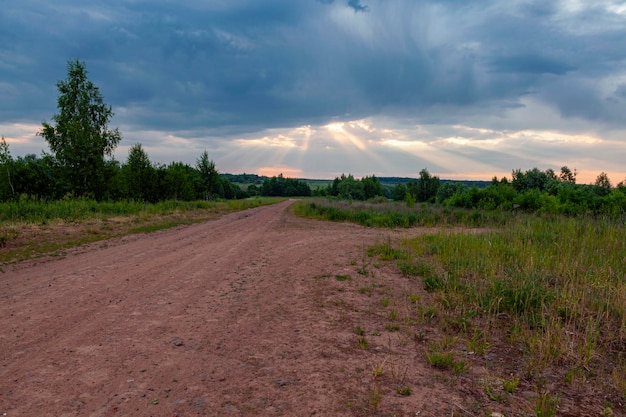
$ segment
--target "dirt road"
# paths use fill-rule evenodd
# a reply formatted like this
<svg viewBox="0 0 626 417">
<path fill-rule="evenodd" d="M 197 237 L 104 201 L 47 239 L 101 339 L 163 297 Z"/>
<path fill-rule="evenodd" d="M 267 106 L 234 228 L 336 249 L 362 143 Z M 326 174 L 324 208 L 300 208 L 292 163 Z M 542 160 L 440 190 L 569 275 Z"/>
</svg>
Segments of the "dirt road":
<svg viewBox="0 0 626 417">
<path fill-rule="evenodd" d="M 379 414 L 413 415 L 421 410 L 444 411 L 433 397 L 443 387 L 420 385 L 420 362 L 408 351 L 409 363 L 403 364 L 404 379 L 414 388 L 412 396 L 403 397 L 373 382 L 371 368 L 390 347 L 391 338 L 359 350 L 353 329 L 359 315 L 367 314 L 367 297 L 360 301 L 354 282 L 341 283 L 335 276 L 356 277 L 366 246 L 384 238 L 384 232 L 352 225 L 326 223 L 297 218 L 288 212 L 291 202 L 226 215 L 218 220 L 142 235 L 136 235 L 84 247 L 64 258 L 6 266 L 0 281 L 0 416 L 136 416 L 253 415 L 318 416 Z"/>
</svg>

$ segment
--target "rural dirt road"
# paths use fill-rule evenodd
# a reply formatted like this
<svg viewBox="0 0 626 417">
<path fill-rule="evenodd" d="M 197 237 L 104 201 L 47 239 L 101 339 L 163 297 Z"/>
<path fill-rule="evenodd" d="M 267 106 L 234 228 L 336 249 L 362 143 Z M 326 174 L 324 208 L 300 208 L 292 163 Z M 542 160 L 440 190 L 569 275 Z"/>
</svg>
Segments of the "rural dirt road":
<svg viewBox="0 0 626 417">
<path fill-rule="evenodd" d="M 0 276 L 0 417 L 227 416 L 490 416 L 500 412 L 508 417 L 532 416 L 538 393 L 524 380 L 514 394 L 504 394 L 499 376 L 518 371 L 519 352 L 508 351 L 516 348 L 502 344 L 476 356 L 459 343 L 454 353 L 470 366 L 460 373 L 430 367 L 425 357 L 433 342 L 454 341 L 423 319 L 421 298 L 427 297 L 421 279 L 410 279 L 399 272 L 397 266 L 367 255 L 367 248 L 406 236 L 433 232 L 439 229 L 384 230 L 298 218 L 291 211 L 292 200 L 273 205 L 237 212 L 198 224 L 102 241 L 73 249 L 63 256 L 45 258 L 4 266 Z M 599 416 L 605 400 L 601 391 L 591 384 L 579 384 L 561 392 L 558 416 Z"/>
<path fill-rule="evenodd" d="M 359 276 L 367 247 L 394 232 L 297 218 L 289 211 L 290 202 L 239 212 L 199 224 L 105 241 L 80 248 L 63 257 L 5 266 L 0 281 L 0 416 L 173 416 L 272 415 L 295 416 L 388 415 L 447 415 L 462 399 L 428 377 L 429 370 L 415 348 L 377 331 L 367 349 L 359 349 L 355 326 L 374 327 L 378 317 L 368 306 L 372 298 L 357 292 Z M 413 393 L 403 397 L 392 388 L 394 383 L 407 385 Z M 386 369 L 385 384 L 371 372 L 378 366 Z M 405 351 L 401 360 L 388 360 L 390 351 Z M 350 281 L 342 282 L 335 276 L 350 276 Z M 376 280 L 385 279 L 380 271 Z"/>
</svg>

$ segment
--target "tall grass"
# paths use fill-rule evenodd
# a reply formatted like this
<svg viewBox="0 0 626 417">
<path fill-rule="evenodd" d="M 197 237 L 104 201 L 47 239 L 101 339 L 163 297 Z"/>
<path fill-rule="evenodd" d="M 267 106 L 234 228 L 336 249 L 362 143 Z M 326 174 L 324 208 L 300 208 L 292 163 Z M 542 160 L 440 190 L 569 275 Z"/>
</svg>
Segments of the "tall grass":
<svg viewBox="0 0 626 417">
<path fill-rule="evenodd" d="M 443 208 L 427 205 L 411 208 L 402 203 L 392 202 L 383 203 L 361 202 L 354 202 L 346 200 L 333 200 L 320 198 L 297 202 L 294 206 L 295 213 L 304 217 L 341 222 L 352 222 L 369 227 L 383 227 L 387 228 L 406 227 L 452 226 L 461 225 L 472 227 L 499 226 L 506 224 L 511 218 L 516 217 L 515 213 L 500 211 L 482 212 L 484 211 L 453 208 Z"/>
<path fill-rule="evenodd" d="M 40 200 L 26 199 L 0 203 L 0 223 L 13 222 L 40 223 L 55 219 L 71 222 L 91 218 L 104 218 L 118 216 L 147 215 L 163 215 L 170 214 L 176 211 L 201 210 L 240 210 L 259 206 L 278 201 L 275 199 L 257 198 L 241 200 L 209 201 L 166 201 L 153 204 L 132 201 L 110 202 L 99 202 L 89 199 L 69 199 L 49 202 Z"/>
<path fill-rule="evenodd" d="M 623 371 L 626 340 L 626 229 L 622 220 L 525 216 L 517 218 L 501 229 L 482 233 L 456 233 L 445 231 L 432 235 L 422 235 L 403 241 L 397 251 L 407 254 L 398 263 L 408 275 L 420 275 L 424 289 L 434 294 L 431 307 L 441 311 L 446 324 L 466 322 L 465 330 L 480 328 L 497 338 L 505 335 L 509 342 L 519 344 L 525 353 L 524 373 L 531 377 L 549 369 L 555 372 L 564 371 L 563 377 L 570 380 L 577 375 L 610 375 Z"/>
<path fill-rule="evenodd" d="M 11 202 L 0 203 L 0 263 L 13 262 L 49 254 L 59 253 L 70 247 L 128 234 L 148 232 L 201 221 L 216 217 L 221 214 L 275 203 L 284 200 L 283 198 L 252 198 L 243 200 L 211 201 L 195 201 L 191 202 L 171 201 L 149 204 L 130 201 L 124 202 L 98 202 L 86 199 L 71 199 L 49 202 L 27 199 Z"/>
<path fill-rule="evenodd" d="M 320 219 L 355 222 L 366 226 L 385 227 L 443 226 L 438 233 L 418 235 L 394 244 L 390 241 L 369 248 L 368 254 L 397 264 L 400 270 L 425 293 L 420 302 L 410 304 L 416 323 L 424 321 L 437 325 L 442 331 L 465 339 L 469 347 L 479 333 L 485 346 L 511 345 L 524 356 L 508 371 L 539 382 L 547 374 L 565 381 L 592 380 L 619 393 L 626 399 L 626 273 L 626 223 L 624 218 L 568 217 L 494 211 L 488 212 L 443 209 L 426 206 L 413 208 L 392 204 L 374 204 L 315 200 L 301 202 L 296 207 L 297 214 Z M 486 227 L 483 231 L 469 230 L 463 231 L 448 226 Z"/>
</svg>

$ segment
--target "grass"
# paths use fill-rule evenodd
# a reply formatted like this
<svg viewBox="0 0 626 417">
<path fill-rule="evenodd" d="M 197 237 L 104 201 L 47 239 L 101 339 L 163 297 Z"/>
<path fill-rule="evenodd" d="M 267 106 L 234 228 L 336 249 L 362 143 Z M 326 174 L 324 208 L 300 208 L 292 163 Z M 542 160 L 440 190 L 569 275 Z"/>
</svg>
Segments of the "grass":
<svg viewBox="0 0 626 417">
<path fill-rule="evenodd" d="M 0 264 L 14 262 L 46 255 L 62 254 L 67 248 L 129 234 L 146 233 L 172 227 L 204 221 L 227 213 L 279 202 L 283 199 L 269 198 L 253 198 L 244 200 L 182 202 L 170 201 L 153 204 L 133 202 L 100 202 L 84 199 L 72 199 L 50 202 L 26 199 L 17 201 L 0 203 Z"/>
<path fill-rule="evenodd" d="M 346 281 L 351 280 L 351 277 L 348 275 L 343 275 L 339 274 L 341 275 L 335 275 L 336 280 L 339 281 Z"/>
<path fill-rule="evenodd" d="M 351 222 L 370 227 L 380 227 L 389 228 L 427 226 L 454 226 L 461 225 L 471 227 L 501 226 L 507 223 L 515 215 L 509 212 L 494 211 L 490 212 L 480 212 L 461 209 L 441 208 L 425 205 L 413 208 L 407 207 L 405 203 L 393 202 L 382 204 L 370 202 L 358 202 L 317 198 L 297 202 L 294 206 L 295 213 L 300 216 L 324 220 L 343 222 Z"/>
<path fill-rule="evenodd" d="M 369 343 L 365 337 L 363 336 L 362 336 L 357 339 L 357 346 L 361 349 L 365 350 L 369 349 Z"/>
<path fill-rule="evenodd" d="M 421 235 L 402 241 L 398 246 L 379 253 L 402 253 L 407 255 L 393 259 L 409 278 L 421 281 L 424 290 L 432 295 L 424 300 L 421 310 L 435 312 L 431 317 L 445 331 L 463 334 L 469 350 L 482 355 L 493 344 L 504 341 L 518 347 L 523 353 L 523 374 L 531 380 L 546 372 L 558 375 L 567 382 L 572 380 L 572 370 L 580 370 L 581 379 L 596 377 L 598 381 L 620 381 L 624 375 L 625 358 L 618 354 L 626 343 L 626 265 L 623 255 L 626 251 L 626 233 L 624 222 L 606 219 L 520 216 L 501 228 L 478 233 L 456 233 L 444 230 L 433 235 Z M 552 399 L 546 398 L 538 415 L 550 415 Z M 438 352 L 432 359 L 441 366 L 450 358 Z M 623 384 L 613 382 L 613 389 L 624 392 Z M 515 390 L 510 384 L 505 390 Z"/>
<path fill-rule="evenodd" d="M 525 389 L 541 392 L 534 410 L 537 416 L 553 416 L 561 394 L 544 392 L 545 378 L 565 392 L 579 382 L 592 383 L 621 403 L 626 400 L 626 357 L 623 353 L 626 345 L 626 218 L 569 217 L 503 212 L 470 212 L 423 206 L 410 209 L 404 205 L 327 201 L 319 199 L 297 203 L 296 212 L 307 217 L 338 221 L 348 221 L 371 227 L 439 226 L 436 232 L 422 233 L 397 241 L 386 240 L 367 249 L 367 255 L 381 261 L 394 263 L 407 280 L 398 288 L 387 287 L 376 301 L 378 308 L 394 307 L 383 314 L 392 322 L 384 326 L 391 332 L 401 311 L 405 331 L 421 336 L 416 341 L 423 344 L 425 337 L 422 328 L 434 328 L 428 340 L 439 340 L 437 349 L 429 349 L 425 360 L 436 368 L 465 373 L 470 364 L 454 355 L 464 348 L 474 361 L 507 353 L 503 358 L 507 366 L 490 368 L 495 380 L 502 381 L 495 389 L 506 395 L 515 395 L 522 383 Z M 457 338 L 457 345 L 445 342 L 446 337 Z"/>
<path fill-rule="evenodd" d="M 554 396 L 549 392 L 544 392 L 538 396 L 536 402 L 535 413 L 536 417 L 552 417 L 556 415 L 556 411 L 559 403 L 559 396 Z"/>
<path fill-rule="evenodd" d="M 503 381 L 503 387 L 504 391 L 510 394 L 512 394 L 517 390 L 520 381 L 519 378 L 514 377 L 510 379 L 508 379 Z"/>
<path fill-rule="evenodd" d="M 468 363 L 463 360 L 456 360 L 452 351 L 441 351 L 436 349 L 431 351 L 427 354 L 427 360 L 430 365 L 436 368 L 444 370 L 451 370 L 455 373 L 459 374 L 464 372 L 469 369 Z"/>
</svg>

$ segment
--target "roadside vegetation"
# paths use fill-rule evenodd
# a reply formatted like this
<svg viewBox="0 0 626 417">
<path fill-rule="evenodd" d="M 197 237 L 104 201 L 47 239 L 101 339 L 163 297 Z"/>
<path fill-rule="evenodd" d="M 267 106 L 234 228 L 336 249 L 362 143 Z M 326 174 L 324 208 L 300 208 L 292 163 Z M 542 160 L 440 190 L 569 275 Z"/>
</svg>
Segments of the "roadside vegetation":
<svg viewBox="0 0 626 417">
<path fill-rule="evenodd" d="M 592 387 L 605 395 L 597 407 L 598 412 L 609 416 L 615 410 L 626 410 L 626 280 L 626 218 L 622 212 L 611 211 L 595 216 L 591 210 L 579 215 L 549 214 L 544 211 L 466 209 L 434 204 L 422 204 L 412 207 L 405 203 L 354 202 L 322 198 L 296 203 L 295 212 L 306 217 L 336 221 L 348 221 L 371 227 L 399 227 L 438 226 L 432 233 L 415 232 L 413 237 L 385 241 L 367 249 L 367 255 L 378 268 L 391 263 L 405 279 L 405 284 L 385 288 L 384 306 L 393 306 L 393 326 L 400 322 L 402 331 L 425 343 L 425 331 L 431 334 L 424 360 L 436 369 L 449 369 L 453 375 L 476 363 L 486 366 L 490 373 L 485 388 L 486 397 L 506 404 L 521 383 L 523 390 L 535 393 L 535 415 L 555 415 L 544 413 L 557 408 L 559 399 L 586 386 Z"/>
<path fill-rule="evenodd" d="M 83 244 L 131 234 L 147 232 L 204 221 L 232 212 L 276 203 L 285 199 L 281 198 L 256 197 L 240 200 L 202 201 L 169 201 L 152 204 L 128 201 L 116 202 L 98 202 L 92 199 L 70 199 L 47 202 L 35 199 L 25 199 L 0 203 L 0 264 L 4 264 L 44 256 L 61 256 L 70 248 Z"/>
</svg>

